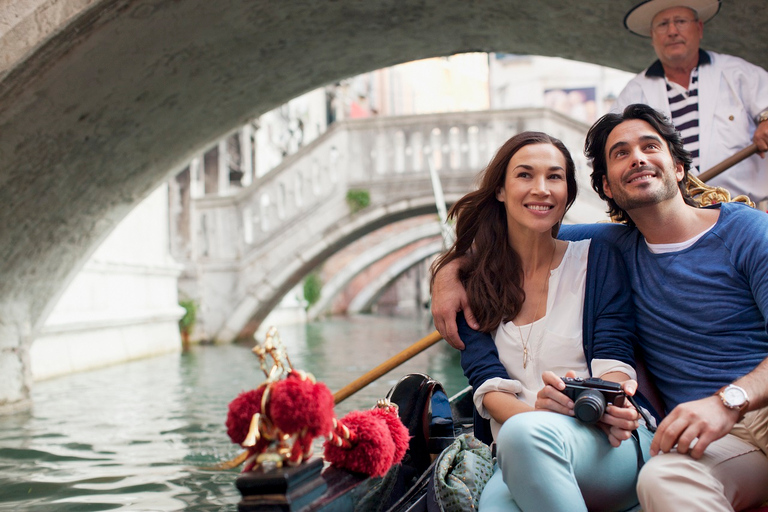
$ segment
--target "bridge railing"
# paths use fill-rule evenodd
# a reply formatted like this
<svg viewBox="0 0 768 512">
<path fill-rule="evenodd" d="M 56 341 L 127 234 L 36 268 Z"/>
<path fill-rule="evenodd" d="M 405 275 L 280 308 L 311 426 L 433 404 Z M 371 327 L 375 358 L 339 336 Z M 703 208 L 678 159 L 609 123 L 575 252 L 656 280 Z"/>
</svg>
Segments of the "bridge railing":
<svg viewBox="0 0 768 512">
<path fill-rule="evenodd" d="M 579 155 L 586 126 L 549 109 L 527 109 L 437 114 L 347 120 L 336 123 L 323 135 L 297 153 L 288 157 L 277 167 L 234 195 L 223 197 L 207 197 L 194 200 L 195 237 L 193 259 L 199 262 L 217 263 L 234 262 L 269 246 L 271 239 L 291 231 L 300 234 L 302 222 L 321 206 L 332 200 L 338 202 L 340 208 L 350 208 L 345 203 L 346 192 L 351 189 L 367 190 L 374 204 L 382 194 L 408 196 L 409 184 L 428 180 L 428 159 L 432 159 L 437 170 L 444 179 L 474 177 L 488 162 L 499 145 L 512 135 L 525 130 L 545 131 L 563 140 L 575 156 Z"/>
</svg>

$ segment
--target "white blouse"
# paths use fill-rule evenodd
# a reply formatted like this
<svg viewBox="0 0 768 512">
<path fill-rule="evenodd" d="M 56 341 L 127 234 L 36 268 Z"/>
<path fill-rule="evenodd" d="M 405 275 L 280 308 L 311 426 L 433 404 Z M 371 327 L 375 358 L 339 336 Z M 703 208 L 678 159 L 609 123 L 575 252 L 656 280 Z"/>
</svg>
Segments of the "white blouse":
<svg viewBox="0 0 768 512">
<path fill-rule="evenodd" d="M 550 272 L 549 287 L 545 316 L 531 324 L 516 326 L 512 321 L 500 324 L 493 335 L 500 359 L 512 379 L 493 378 L 483 383 L 474 393 L 474 403 L 481 416 L 491 420 L 492 431 L 495 438 L 501 425 L 493 419 L 483 405 L 483 397 L 487 392 L 498 391 L 511 393 L 530 406 L 534 405 L 538 391 L 544 386 L 541 376 L 543 371 L 549 370 L 560 376 L 573 369 L 579 377 L 590 377 L 583 350 L 582 329 L 587 263 L 590 240 L 569 242 L 561 264 Z M 594 359 L 592 363 L 592 374 L 598 377 L 613 371 L 621 371 L 636 380 L 636 372 L 632 367 L 618 360 Z M 523 369 L 524 351 L 524 340 L 528 349 L 527 365 Z"/>
</svg>

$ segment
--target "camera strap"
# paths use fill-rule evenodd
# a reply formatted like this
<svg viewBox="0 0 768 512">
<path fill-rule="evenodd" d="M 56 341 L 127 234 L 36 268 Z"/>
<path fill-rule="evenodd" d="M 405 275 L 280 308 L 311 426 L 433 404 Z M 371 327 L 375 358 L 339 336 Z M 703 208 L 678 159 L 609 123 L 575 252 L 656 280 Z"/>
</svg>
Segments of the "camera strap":
<svg viewBox="0 0 768 512">
<path fill-rule="evenodd" d="M 638 429 L 633 430 L 631 434 L 636 444 L 637 464 L 638 471 L 643 467 L 644 463 L 644 459 L 642 451 L 642 448 L 639 436 Z"/>
<path fill-rule="evenodd" d="M 637 403 L 633 396 L 625 395 L 628 400 L 632 406 L 636 409 L 646 423 L 646 428 L 652 433 L 656 431 L 655 423 L 648 414 L 648 412 Z"/>
<path fill-rule="evenodd" d="M 626 397 L 630 403 L 638 412 L 644 420 L 649 431 L 653 432 L 657 431 L 655 427 L 647 413 L 642 407 L 640 407 L 632 396 L 626 395 Z M 637 463 L 638 471 L 644 466 L 644 459 L 638 430 L 634 429 L 631 434 L 636 444 Z"/>
</svg>

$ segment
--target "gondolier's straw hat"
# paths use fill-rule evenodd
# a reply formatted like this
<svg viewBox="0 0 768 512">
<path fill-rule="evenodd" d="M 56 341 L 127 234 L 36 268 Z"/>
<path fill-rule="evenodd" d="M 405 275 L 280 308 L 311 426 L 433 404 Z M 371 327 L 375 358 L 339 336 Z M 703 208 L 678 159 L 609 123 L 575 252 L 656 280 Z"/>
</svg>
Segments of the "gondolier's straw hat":
<svg viewBox="0 0 768 512">
<path fill-rule="evenodd" d="M 646 0 L 633 8 L 628 12 L 624 19 L 624 24 L 627 29 L 636 34 L 646 37 L 651 37 L 651 23 L 656 14 L 664 10 L 675 7 L 686 7 L 692 9 L 697 12 L 700 21 L 706 22 L 712 18 L 719 12 L 720 6 L 720 0 Z"/>
</svg>

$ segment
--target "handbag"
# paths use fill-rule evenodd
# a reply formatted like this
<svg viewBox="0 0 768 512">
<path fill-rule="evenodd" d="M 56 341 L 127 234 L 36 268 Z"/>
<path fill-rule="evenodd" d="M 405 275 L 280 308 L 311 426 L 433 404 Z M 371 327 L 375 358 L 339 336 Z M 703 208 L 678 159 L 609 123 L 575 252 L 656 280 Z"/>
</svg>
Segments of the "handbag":
<svg viewBox="0 0 768 512">
<path fill-rule="evenodd" d="M 462 434 L 438 456 L 433 476 L 429 483 L 427 507 L 429 512 L 463 512 L 476 511 L 480 496 L 485 486 L 493 473 L 493 460 L 489 446 L 477 439 L 471 434 Z"/>
</svg>

